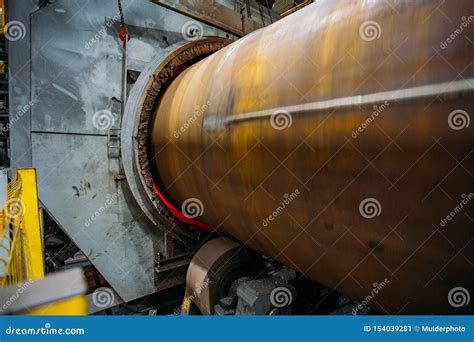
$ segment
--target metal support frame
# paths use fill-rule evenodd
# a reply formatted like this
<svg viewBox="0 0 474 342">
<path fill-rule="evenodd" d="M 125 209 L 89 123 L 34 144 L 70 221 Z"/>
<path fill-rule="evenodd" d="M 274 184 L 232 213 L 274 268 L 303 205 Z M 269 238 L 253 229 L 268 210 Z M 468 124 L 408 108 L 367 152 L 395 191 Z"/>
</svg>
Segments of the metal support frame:
<svg viewBox="0 0 474 342">
<path fill-rule="evenodd" d="M 152 2 L 192 18 L 206 23 L 219 29 L 241 37 L 255 30 L 265 26 L 265 22 L 259 22 L 247 16 L 242 23 L 240 14 L 226 6 L 214 0 L 195 1 L 189 0 L 152 0 Z M 267 15 L 260 12 L 261 17 L 267 19 L 268 23 L 276 21 L 280 18 L 277 14 L 269 10 Z M 250 7 L 246 9 L 251 13 L 252 10 L 259 12 L 258 4 L 254 1 L 249 1 Z"/>
</svg>

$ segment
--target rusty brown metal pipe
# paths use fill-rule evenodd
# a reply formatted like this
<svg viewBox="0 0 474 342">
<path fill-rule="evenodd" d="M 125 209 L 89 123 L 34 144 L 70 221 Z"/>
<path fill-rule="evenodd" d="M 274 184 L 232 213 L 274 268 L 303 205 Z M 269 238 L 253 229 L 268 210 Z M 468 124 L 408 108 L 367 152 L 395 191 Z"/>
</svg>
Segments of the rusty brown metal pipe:
<svg viewBox="0 0 474 342">
<path fill-rule="evenodd" d="M 474 70 L 472 64 L 472 39 L 474 32 L 471 1 L 323 1 L 317 2 L 266 28 L 248 35 L 187 69 L 170 85 L 156 110 L 149 142 L 149 151 L 154 179 L 178 206 L 191 200 L 202 204 L 203 211 L 199 219 L 255 250 L 298 270 L 314 280 L 361 301 L 383 313 L 472 313 L 472 303 L 458 306 L 453 300 L 453 292 L 462 288 L 474 295 L 473 261 L 474 124 L 468 124 L 473 107 Z"/>
</svg>

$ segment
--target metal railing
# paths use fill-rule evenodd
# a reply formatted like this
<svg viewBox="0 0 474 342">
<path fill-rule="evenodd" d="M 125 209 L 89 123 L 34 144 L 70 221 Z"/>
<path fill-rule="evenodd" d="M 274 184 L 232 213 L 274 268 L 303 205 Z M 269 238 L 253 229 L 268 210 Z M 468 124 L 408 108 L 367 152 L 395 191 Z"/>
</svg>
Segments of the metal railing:
<svg viewBox="0 0 474 342">
<path fill-rule="evenodd" d="M 42 244 L 41 241 L 38 203 L 37 199 L 35 171 L 31 169 L 17 171 L 14 179 L 8 183 L 7 187 L 5 203 L 0 213 L 1 236 L 0 243 L 0 267 L 2 267 L 0 274 L 0 286 L 6 286 L 18 283 L 23 281 L 39 279 L 44 277 Z"/>
<path fill-rule="evenodd" d="M 17 174 L 16 178 L 7 185 L 6 198 L 5 204 L 0 213 L 1 234 L 0 245 L 1 252 L 0 257 L 1 269 L 0 286 L 7 286 L 25 280 L 25 270 L 24 266 L 21 240 L 22 240 L 21 224 L 22 204 L 20 199 L 22 182 L 21 175 Z"/>
<path fill-rule="evenodd" d="M 9 311 L 28 314 L 58 315 L 65 314 L 85 314 L 87 310 L 85 297 L 81 295 L 83 278 L 82 271 L 76 278 L 74 291 L 69 291 L 72 295 L 60 294 L 62 285 L 58 283 L 57 299 L 51 295 L 51 281 L 46 281 L 44 270 L 44 263 L 36 179 L 36 173 L 34 169 L 16 170 L 15 178 L 7 184 L 5 203 L 0 213 L 0 296 L 7 305 L 0 303 L 2 312 Z M 30 290 L 31 294 L 28 298 L 36 298 L 28 304 L 13 303 L 12 298 L 18 297 L 18 288 L 23 288 L 25 292 Z M 61 275 L 55 275 L 56 278 L 61 279 Z"/>
</svg>

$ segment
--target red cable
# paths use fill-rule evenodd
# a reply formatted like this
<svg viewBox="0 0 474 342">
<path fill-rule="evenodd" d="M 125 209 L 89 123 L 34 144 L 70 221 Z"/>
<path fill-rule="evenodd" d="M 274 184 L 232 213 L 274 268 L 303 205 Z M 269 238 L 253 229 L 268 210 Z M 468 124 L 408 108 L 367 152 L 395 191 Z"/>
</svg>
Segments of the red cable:
<svg viewBox="0 0 474 342">
<path fill-rule="evenodd" d="M 153 187 L 160 199 L 166 207 L 172 214 L 175 217 L 182 222 L 186 224 L 191 225 L 202 231 L 212 232 L 213 231 L 212 227 L 193 218 L 190 218 L 186 216 L 179 210 L 175 208 L 172 204 L 167 201 L 163 195 L 159 190 L 156 184 L 153 181 Z"/>
</svg>

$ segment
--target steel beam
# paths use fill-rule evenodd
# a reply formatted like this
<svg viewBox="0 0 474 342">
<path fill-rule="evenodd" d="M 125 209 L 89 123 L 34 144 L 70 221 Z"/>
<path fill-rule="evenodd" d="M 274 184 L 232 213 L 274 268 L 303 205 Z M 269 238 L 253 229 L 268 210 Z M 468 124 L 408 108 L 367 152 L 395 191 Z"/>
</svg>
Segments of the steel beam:
<svg viewBox="0 0 474 342">
<path fill-rule="evenodd" d="M 222 30 L 241 37 L 255 30 L 278 20 L 280 18 L 271 11 L 266 11 L 259 14 L 255 20 L 251 18 L 246 17 L 243 24 L 239 13 L 222 4 L 215 0 L 202 0 L 198 1 L 188 0 L 153 0 L 151 1 L 164 7 L 208 24 Z M 257 9 L 258 12 L 258 6 L 253 0 L 252 2 Z M 268 21 L 262 24 L 261 18 Z M 270 12 L 271 19 L 268 14 Z"/>
</svg>

